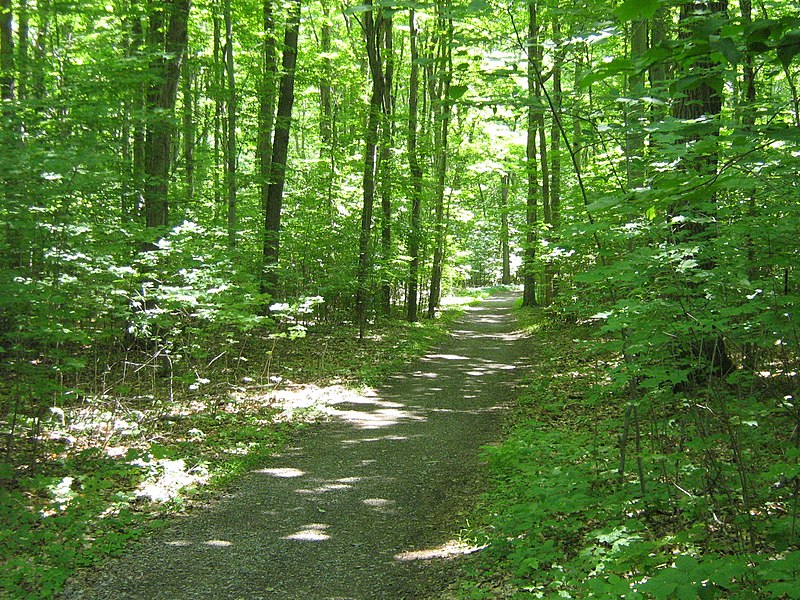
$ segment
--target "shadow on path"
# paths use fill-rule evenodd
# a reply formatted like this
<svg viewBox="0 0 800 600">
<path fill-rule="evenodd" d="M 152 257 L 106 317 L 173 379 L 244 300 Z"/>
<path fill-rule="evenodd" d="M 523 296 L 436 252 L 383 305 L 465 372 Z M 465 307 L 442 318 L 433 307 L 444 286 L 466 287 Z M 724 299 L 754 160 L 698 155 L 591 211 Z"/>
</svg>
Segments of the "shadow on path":
<svg viewBox="0 0 800 600">
<path fill-rule="evenodd" d="M 525 364 L 528 345 L 515 330 L 511 309 L 515 296 L 505 293 L 468 308 L 444 343 L 391 379 L 382 389 L 362 396 L 349 396 L 332 407 L 333 420 L 300 437 L 299 444 L 238 481 L 218 505 L 186 518 L 136 547 L 135 551 L 69 588 L 63 598 L 154 599 L 277 599 L 284 600 L 437 598 L 452 581 L 457 561 L 447 560 L 470 551 L 454 541 L 464 513 L 471 508 L 485 474 L 478 458 L 480 447 L 501 437 L 502 411 L 512 397 L 515 382 Z"/>
</svg>

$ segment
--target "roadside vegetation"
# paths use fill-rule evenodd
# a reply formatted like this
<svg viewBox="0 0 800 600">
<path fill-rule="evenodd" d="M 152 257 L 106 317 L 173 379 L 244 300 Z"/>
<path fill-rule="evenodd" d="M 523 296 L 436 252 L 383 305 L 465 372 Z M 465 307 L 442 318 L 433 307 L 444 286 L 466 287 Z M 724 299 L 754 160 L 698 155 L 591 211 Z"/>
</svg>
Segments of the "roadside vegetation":
<svg viewBox="0 0 800 600">
<path fill-rule="evenodd" d="M 104 392 L 52 406 L 40 419 L 16 423 L 14 438 L 5 441 L 15 448 L 16 464 L 0 463 L 0 598 L 50 598 L 76 569 L 93 565 L 121 552 L 128 543 L 163 523 L 168 515 L 206 506 L 219 489 L 281 448 L 299 431 L 324 415 L 324 400 L 353 388 L 374 385 L 437 342 L 460 311 L 453 306 L 437 319 L 414 323 L 385 319 L 361 341 L 352 327 L 313 325 L 313 321 L 285 323 L 282 330 L 256 328 L 234 342 L 221 336 L 218 343 L 205 345 L 203 355 L 170 362 L 168 354 L 140 352 L 104 357 L 107 371 L 102 377 L 116 382 Z M 77 380 L 71 389 L 94 388 L 99 383 Z"/>
<path fill-rule="evenodd" d="M 491 470 L 491 487 L 480 510 L 480 523 L 469 533 L 479 545 L 488 545 L 470 564 L 466 580 L 461 583 L 460 597 L 472 599 L 505 598 L 768 598 L 799 598 L 800 554 L 796 549 L 798 522 L 797 411 L 782 389 L 780 378 L 762 375 L 745 387 L 740 373 L 714 388 L 697 384 L 631 397 L 629 386 L 620 384 L 619 372 L 625 360 L 597 321 L 578 323 L 540 309 L 522 309 L 518 316 L 535 341 L 529 379 L 516 407 L 513 426 L 503 444 L 485 449 Z"/>
</svg>

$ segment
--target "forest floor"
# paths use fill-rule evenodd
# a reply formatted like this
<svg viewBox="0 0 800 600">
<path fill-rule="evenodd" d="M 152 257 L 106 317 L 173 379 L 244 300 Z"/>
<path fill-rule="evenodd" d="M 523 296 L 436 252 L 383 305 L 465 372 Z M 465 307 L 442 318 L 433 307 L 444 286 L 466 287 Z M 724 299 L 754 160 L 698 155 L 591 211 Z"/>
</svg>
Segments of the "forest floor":
<svg viewBox="0 0 800 600">
<path fill-rule="evenodd" d="M 358 394 L 341 387 L 338 393 L 328 393 L 322 409 L 330 418 L 298 435 L 286 450 L 240 478 L 202 510 L 193 510 L 135 545 L 129 553 L 71 579 L 61 598 L 260 599 L 401 599 L 446 597 L 455 582 L 459 557 L 474 551 L 459 536 L 486 480 L 485 465 L 479 460 L 480 448 L 502 438 L 505 411 L 512 403 L 533 343 L 517 330 L 512 310 L 516 296 L 506 292 L 468 308 L 442 343 L 377 389 Z"/>
</svg>

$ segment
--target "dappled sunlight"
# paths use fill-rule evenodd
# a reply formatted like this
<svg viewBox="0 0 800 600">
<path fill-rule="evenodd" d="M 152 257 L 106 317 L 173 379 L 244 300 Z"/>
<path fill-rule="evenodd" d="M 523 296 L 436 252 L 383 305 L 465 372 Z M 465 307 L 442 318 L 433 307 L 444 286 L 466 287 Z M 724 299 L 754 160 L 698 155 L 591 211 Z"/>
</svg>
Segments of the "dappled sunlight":
<svg viewBox="0 0 800 600">
<path fill-rule="evenodd" d="M 382 498 L 370 498 L 362 500 L 362 503 L 368 506 L 381 512 L 393 512 L 390 508 L 396 504 L 396 501 Z"/>
<path fill-rule="evenodd" d="M 282 539 L 300 541 L 324 541 L 330 539 L 330 535 L 326 534 L 325 531 L 329 526 L 326 524 L 313 523 L 304 526 L 298 531 L 292 534 L 283 537 Z"/>
<path fill-rule="evenodd" d="M 464 360 L 472 360 L 468 357 L 458 355 L 448 354 L 428 354 L 422 359 L 424 360 L 439 359 L 459 361 Z"/>
<path fill-rule="evenodd" d="M 357 483 L 362 478 L 356 477 L 345 478 L 321 483 L 322 484 L 314 488 L 306 488 L 294 490 L 299 494 L 317 495 L 333 491 L 340 491 L 354 488 L 353 487 L 352 483 Z"/>
<path fill-rule="evenodd" d="M 203 543 L 204 545 L 212 547 L 228 547 L 233 545 L 232 542 L 225 540 L 218 540 L 209 540 Z"/>
<path fill-rule="evenodd" d="M 443 559 L 448 559 L 473 553 L 483 549 L 487 546 L 475 546 L 459 541 L 453 540 L 436 547 L 427 549 L 408 551 L 395 555 L 395 560 L 403 562 L 422 560 Z"/>
<path fill-rule="evenodd" d="M 340 491 L 346 489 L 350 489 L 354 486 L 348 484 L 328 483 L 315 488 L 307 489 L 300 489 L 296 490 L 297 493 L 302 494 L 313 495 L 317 495 L 332 491 Z"/>
<path fill-rule="evenodd" d="M 335 410 L 331 412 L 331 416 L 352 424 L 361 429 L 369 430 L 390 427 L 405 421 L 424 421 L 425 417 L 405 410 L 391 409 L 380 409 L 373 412 L 348 410 L 344 411 Z"/>
<path fill-rule="evenodd" d="M 306 474 L 300 470 L 292 468 L 267 468 L 254 471 L 256 473 L 266 474 L 274 477 L 285 478 L 294 478 L 302 476 Z"/>
<path fill-rule="evenodd" d="M 365 443 L 387 441 L 404 441 L 412 437 L 418 437 L 416 436 L 409 436 L 389 435 L 384 436 L 367 438 L 360 438 L 343 440 L 341 445 L 353 445 Z"/>
</svg>

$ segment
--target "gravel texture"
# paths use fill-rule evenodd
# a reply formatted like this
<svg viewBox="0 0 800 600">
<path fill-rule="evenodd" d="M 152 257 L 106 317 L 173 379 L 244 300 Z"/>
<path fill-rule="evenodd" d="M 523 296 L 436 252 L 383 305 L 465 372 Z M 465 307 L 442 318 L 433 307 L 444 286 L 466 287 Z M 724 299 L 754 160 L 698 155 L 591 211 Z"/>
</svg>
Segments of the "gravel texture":
<svg viewBox="0 0 800 600">
<path fill-rule="evenodd" d="M 479 459 L 479 448 L 502 437 L 503 409 L 513 397 L 516 378 L 522 373 L 531 344 L 516 332 L 511 309 L 515 295 L 502 293 L 468 309 L 445 342 L 370 395 L 345 398 L 333 411 L 334 419 L 300 435 L 295 446 L 239 480 L 212 506 L 181 518 L 134 547 L 128 555 L 73 578 L 60 598 L 65 599 L 246 599 L 315 600 L 444 598 L 457 575 L 458 556 L 470 551 L 456 542 L 465 514 L 474 506 L 486 473 Z"/>
</svg>

